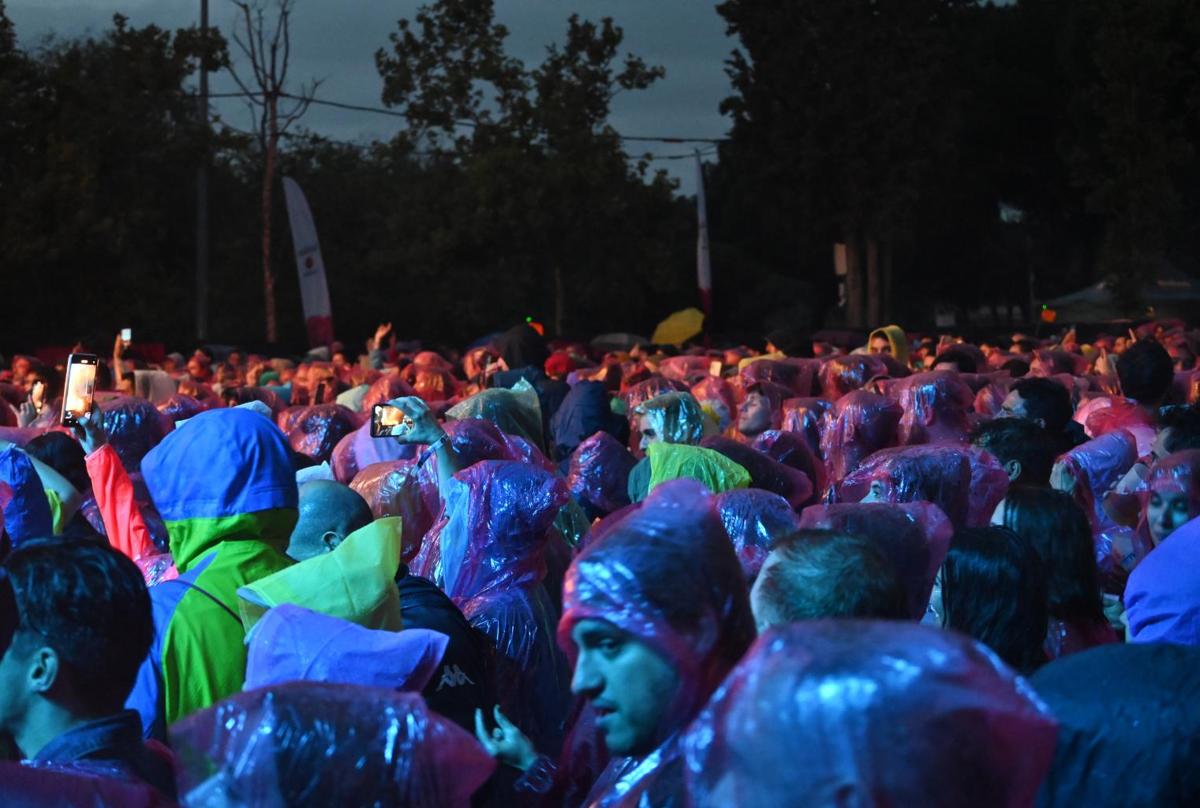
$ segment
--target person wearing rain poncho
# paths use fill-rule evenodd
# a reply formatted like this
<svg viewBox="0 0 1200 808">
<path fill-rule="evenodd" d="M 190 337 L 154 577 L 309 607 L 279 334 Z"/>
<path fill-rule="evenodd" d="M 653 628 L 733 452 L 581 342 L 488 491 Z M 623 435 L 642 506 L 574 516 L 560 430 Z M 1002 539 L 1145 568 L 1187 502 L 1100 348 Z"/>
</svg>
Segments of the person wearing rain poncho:
<svg viewBox="0 0 1200 808">
<path fill-rule="evenodd" d="M 696 446 L 710 430 L 711 425 L 696 399 L 689 393 L 671 392 L 655 396 L 636 406 L 633 411 L 637 431 L 640 436 L 639 448 L 645 455 L 633 468 L 629 474 L 628 491 L 630 500 L 635 503 L 643 500 L 656 482 L 664 480 L 661 461 L 657 480 L 655 480 L 653 456 L 657 454 L 671 455 L 679 462 L 684 462 L 683 453 L 662 452 L 660 448 L 651 452 L 651 447 L 663 445 L 678 446 Z"/>
<path fill-rule="evenodd" d="M 246 662 L 243 625 L 238 615 L 237 588 L 287 567 L 291 562 L 283 553 L 297 518 L 297 490 L 288 443 L 276 425 L 255 412 L 235 408 L 208 411 L 190 419 L 145 456 L 141 467 L 148 489 L 165 522 L 179 578 L 150 588 L 155 621 L 155 639 L 128 703 L 141 714 L 146 732 L 161 735 L 167 725 L 239 690 L 243 684 Z"/>
<path fill-rule="evenodd" d="M 894 622 L 824 620 L 793 623 L 763 633 L 689 729 L 684 741 L 689 804 L 700 807 L 772 808 L 782 805 L 936 805 L 981 808 L 1031 805 L 1055 754 L 1056 724 L 1050 713 L 1025 682 L 980 645 L 960 635 L 924 626 Z"/>
<path fill-rule="evenodd" d="M 683 804 L 679 735 L 753 640 L 754 627 L 742 571 L 709 494 L 693 481 L 678 481 L 664 485 L 591 544 L 572 562 L 564 590 L 564 613 L 559 625 L 559 641 L 574 659 L 572 690 L 583 698 L 612 759 L 583 803 L 590 806 L 631 805 L 675 806 Z M 481 718 L 476 732 L 481 742 L 504 763 L 525 769 L 530 788 L 539 783 L 548 790 L 555 770 L 503 715 L 497 715 L 498 727 L 488 731 Z"/>
</svg>

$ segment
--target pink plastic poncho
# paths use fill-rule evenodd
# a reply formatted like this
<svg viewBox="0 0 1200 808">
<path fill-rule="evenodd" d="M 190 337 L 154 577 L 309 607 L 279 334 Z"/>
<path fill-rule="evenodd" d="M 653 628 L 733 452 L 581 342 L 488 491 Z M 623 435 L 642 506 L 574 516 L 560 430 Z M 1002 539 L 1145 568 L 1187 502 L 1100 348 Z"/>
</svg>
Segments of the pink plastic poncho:
<svg viewBox="0 0 1200 808">
<path fill-rule="evenodd" d="M 350 487 L 365 499 L 376 519 L 392 516 L 401 516 L 401 534 L 402 538 L 401 561 L 410 563 L 420 550 L 425 535 L 434 525 L 441 511 L 441 504 L 436 481 L 421 473 L 413 459 L 373 464 L 362 470 L 350 483 Z"/>
<path fill-rule="evenodd" d="M 933 442 L 929 431 L 936 424 L 942 431 L 955 433 L 960 440 L 965 441 L 968 433 L 967 413 L 973 410 L 974 398 L 969 387 L 953 372 L 938 371 L 913 375 L 897 383 L 894 391 L 903 413 L 899 423 L 897 438 L 900 445 L 914 445 Z"/>
<path fill-rule="evenodd" d="M 1006 472 L 992 455 L 972 446 L 924 445 L 881 450 L 870 456 L 838 486 L 838 501 L 857 502 L 877 487 L 878 501 L 903 503 L 925 501 L 935 504 L 946 514 L 956 529 L 987 526 L 996 507 L 1005 495 L 1009 482 Z"/>
<path fill-rule="evenodd" d="M 448 635 L 424 629 L 408 629 L 400 631 L 374 630 L 299 606 L 285 603 L 269 609 L 247 635 L 247 664 L 244 691 L 294 681 L 337 683 L 419 692 L 425 688 L 440 664 L 449 641 Z"/>
<path fill-rule="evenodd" d="M 801 527 L 843 532 L 868 538 L 880 548 L 891 562 L 905 589 L 911 617 L 919 620 L 926 612 L 937 573 L 946 557 L 954 529 L 948 518 L 937 506 L 927 502 L 906 503 L 846 503 L 813 506 L 805 509 L 800 518 Z"/>
<path fill-rule="evenodd" d="M 582 442 L 570 457 L 567 481 L 569 490 L 592 516 L 606 515 L 630 504 L 627 487 L 629 474 L 637 461 L 622 444 L 606 432 L 598 432 Z"/>
<path fill-rule="evenodd" d="M 1087 371 L 1087 361 L 1082 355 L 1060 350 L 1046 349 L 1035 350 L 1030 366 L 1029 375 L 1035 377 L 1048 377 L 1061 374 L 1076 375 L 1081 375 Z"/>
<path fill-rule="evenodd" d="M 682 382 L 673 381 L 660 376 L 653 376 L 624 388 L 620 395 L 626 406 L 628 412 L 632 413 L 637 406 L 658 396 L 668 393 L 686 391 L 689 387 Z"/>
<path fill-rule="evenodd" d="M 304 408 L 296 414 L 287 435 L 293 450 L 310 458 L 319 463 L 329 461 L 338 442 L 359 428 L 359 421 L 353 412 L 347 408 L 337 404 L 319 404 Z"/>
<path fill-rule="evenodd" d="M 887 375 L 887 367 L 878 357 L 867 355 L 840 355 L 827 360 L 821 368 L 821 386 L 824 398 L 831 401 L 836 401 L 845 395 L 861 388 L 875 376 Z"/>
<path fill-rule="evenodd" d="M 827 620 L 788 624 L 762 635 L 719 692 L 692 725 L 684 741 L 690 804 L 703 808 L 770 808 L 790 804 L 854 806 L 938 805 L 1006 808 L 1031 805 L 1055 755 L 1056 723 L 1030 687 L 983 646 L 956 633 L 919 625 L 890 622 Z"/>
<path fill-rule="evenodd" d="M 729 438 L 714 436 L 703 440 L 701 446 L 718 452 L 744 468 L 751 475 L 750 487 L 766 490 L 784 497 L 793 508 L 798 510 L 808 504 L 815 498 L 816 490 L 811 480 L 802 472 L 775 460 L 766 454 Z"/>
<path fill-rule="evenodd" d="M 1143 457 L 1151 453 L 1157 432 L 1152 416 L 1133 402 L 1123 399 L 1113 399 L 1110 406 L 1097 409 L 1088 414 L 1084 423 L 1086 433 L 1094 438 L 1119 430 L 1124 429 L 1136 439 L 1138 457 Z"/>
<path fill-rule="evenodd" d="M 746 489 L 726 492 L 716 496 L 716 506 L 729 538 L 733 545 L 743 572 L 749 585 L 756 578 L 766 558 L 777 540 L 792 533 L 800 527 L 800 519 L 788 501 L 776 494 L 758 489 Z"/>
<path fill-rule="evenodd" d="M 362 401 L 362 412 L 367 413 L 371 412 L 375 404 L 386 403 L 398 398 L 417 396 L 416 391 L 406 382 L 397 375 L 392 374 L 382 376 L 371 383 Z"/>
<path fill-rule="evenodd" d="M 173 429 L 173 425 L 148 400 L 122 396 L 97 404 L 103 415 L 103 421 L 109 444 L 113 446 L 126 470 L 132 474 L 140 470 L 141 459 L 152 449 Z"/>
<path fill-rule="evenodd" d="M 821 438 L 821 450 L 829 484 L 837 484 L 856 468 L 869 456 L 894 444 L 898 425 L 902 414 L 900 406 L 887 398 L 863 391 L 854 391 L 839 399 L 830 411 L 824 416 Z"/>
<path fill-rule="evenodd" d="M 285 808 L 363 805 L 467 808 L 471 796 L 495 770 L 495 761 L 461 728 L 429 709 L 420 694 L 342 684 L 297 682 L 240 693 L 175 724 L 170 735 L 184 768 L 180 775 L 181 796 L 189 806 L 244 805 L 259 808 Z"/>
<path fill-rule="evenodd" d="M 528 463 L 508 461 L 482 461 L 454 475 L 454 482 L 448 489 L 444 518 L 430 534 L 438 542 L 442 588 L 461 609 L 470 623 L 491 638 L 497 650 L 496 687 L 502 710 L 543 749 L 559 748 L 569 697 L 569 673 L 554 640 L 554 622 L 556 611 L 542 583 L 546 573 L 545 549 L 552 522 L 570 497 L 563 479 Z"/>
<path fill-rule="evenodd" d="M 712 417 L 719 432 L 723 432 L 730 426 L 737 412 L 737 405 L 735 392 L 728 382 L 718 377 L 708 376 L 691 388 L 691 392 L 700 404 L 702 409 Z"/>
<path fill-rule="evenodd" d="M 814 497 L 824 496 L 827 486 L 827 477 L 825 467 L 802 436 L 792 432 L 769 430 L 762 433 L 751 443 L 751 447 L 766 454 L 773 459 L 803 473 L 813 484 Z"/>
<path fill-rule="evenodd" d="M 738 374 L 743 388 L 766 382 L 775 384 L 787 389 L 790 393 L 783 398 L 812 396 L 814 392 L 814 380 L 822 363 L 816 360 L 796 359 L 774 360 L 761 359 L 745 365 Z"/>
<path fill-rule="evenodd" d="M 1114 487 L 1137 461 L 1138 455 L 1136 441 L 1130 433 L 1121 429 L 1090 440 L 1074 448 L 1059 458 L 1055 466 L 1057 472 L 1051 475 L 1055 488 L 1068 491 L 1088 515 L 1095 536 L 1116 526 L 1103 507 L 1103 496 Z"/>
<path fill-rule="evenodd" d="M 707 356 L 699 356 L 685 355 L 665 358 L 658 365 L 658 372 L 667 380 L 692 384 L 709 373 L 712 360 Z"/>
<path fill-rule="evenodd" d="M 605 620 L 649 645 L 676 667 L 681 685 L 657 732 L 662 744 L 646 757 L 613 759 L 597 782 L 585 805 L 676 805 L 682 786 L 678 734 L 745 651 L 755 634 L 742 572 L 709 493 L 695 481 L 681 480 L 660 485 L 644 502 L 628 510 L 614 526 L 577 556 L 568 572 L 563 589 L 564 612 L 558 627 L 559 642 L 573 659 L 577 653 L 571 634 L 577 622 L 587 619 Z M 686 635 L 676 625 L 695 626 Z"/>
<path fill-rule="evenodd" d="M 179 393 L 175 393 L 164 402 L 158 406 L 159 411 L 172 423 L 190 418 L 208 409 L 210 405 L 191 396 Z"/>
<path fill-rule="evenodd" d="M 403 444 L 389 437 L 377 438 L 371 436 L 371 423 L 368 419 L 362 426 L 342 438 L 336 445 L 331 456 L 331 463 L 336 480 L 348 485 L 361 470 L 373 464 L 406 459 L 414 459 L 418 456 L 417 447 L 411 444 Z"/>
<path fill-rule="evenodd" d="M 801 434 L 817 458 L 822 458 L 821 438 L 824 414 L 833 408 L 832 402 L 819 398 L 797 398 L 785 401 L 782 408 L 783 419 L 780 430 Z"/>
</svg>

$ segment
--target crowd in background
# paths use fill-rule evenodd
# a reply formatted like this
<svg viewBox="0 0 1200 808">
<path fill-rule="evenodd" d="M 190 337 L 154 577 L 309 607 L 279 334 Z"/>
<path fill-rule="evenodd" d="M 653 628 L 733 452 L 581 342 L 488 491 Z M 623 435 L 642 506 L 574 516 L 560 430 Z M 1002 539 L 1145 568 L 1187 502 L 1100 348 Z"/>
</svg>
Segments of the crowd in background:
<svg viewBox="0 0 1200 808">
<path fill-rule="evenodd" d="M 402 343 L 382 324 L 360 354 L 339 344 L 290 359 L 205 347 L 152 362 L 120 337 L 99 367 L 95 408 L 71 429 L 60 424 L 63 367 L 16 355 L 0 379 L 0 801 L 5 804 L 370 805 L 1188 805 L 1200 798 L 1200 339 L 1182 323 L 1158 321 L 1083 342 L 1075 332 L 978 340 L 913 334 L 893 324 L 837 345 L 784 329 L 755 346 L 651 345 L 618 335 L 589 343 L 548 340 L 531 324 L 488 336 L 460 353 Z M 403 431 L 373 438 L 371 412 L 383 403 L 404 413 Z"/>
</svg>

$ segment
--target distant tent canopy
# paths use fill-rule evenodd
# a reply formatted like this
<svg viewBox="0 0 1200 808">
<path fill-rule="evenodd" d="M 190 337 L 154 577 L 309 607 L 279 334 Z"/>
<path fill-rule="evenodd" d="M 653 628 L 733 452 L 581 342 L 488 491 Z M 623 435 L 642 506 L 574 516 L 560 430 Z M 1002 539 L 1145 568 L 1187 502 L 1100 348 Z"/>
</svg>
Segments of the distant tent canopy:
<svg viewBox="0 0 1200 808">
<path fill-rule="evenodd" d="M 1200 281 L 1163 262 L 1153 279 L 1147 280 L 1140 292 L 1140 303 L 1148 309 L 1152 308 L 1155 317 L 1192 317 L 1200 299 Z M 1106 279 L 1081 290 L 1042 302 L 1057 313 L 1057 321 L 1061 323 L 1103 322 L 1126 318 L 1130 313 L 1122 310 L 1110 293 L 1110 284 Z"/>
</svg>

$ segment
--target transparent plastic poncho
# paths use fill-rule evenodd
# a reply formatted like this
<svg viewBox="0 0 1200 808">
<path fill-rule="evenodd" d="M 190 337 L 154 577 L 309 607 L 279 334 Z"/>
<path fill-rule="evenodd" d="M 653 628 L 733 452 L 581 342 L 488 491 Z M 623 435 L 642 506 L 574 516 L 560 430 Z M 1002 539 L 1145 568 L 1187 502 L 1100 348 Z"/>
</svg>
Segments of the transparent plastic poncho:
<svg viewBox="0 0 1200 808">
<path fill-rule="evenodd" d="M 640 439 L 640 419 L 643 417 L 665 443 L 697 445 L 708 431 L 710 422 L 697 401 L 690 393 L 673 392 L 657 396 L 636 406 L 632 411 L 632 426 Z"/>
<path fill-rule="evenodd" d="M 148 401 L 144 399 L 123 396 L 97 403 L 103 415 L 103 421 L 109 444 L 113 446 L 128 473 L 139 472 L 142 459 L 152 449 L 173 429 L 173 424 Z"/>
<path fill-rule="evenodd" d="M 897 439 L 901 446 L 927 442 L 925 430 L 936 421 L 946 426 L 959 429 L 964 437 L 968 430 L 967 413 L 973 410 L 974 396 L 969 386 L 954 372 L 939 371 L 913 375 L 896 383 L 893 392 L 903 412 L 897 431 Z"/>
<path fill-rule="evenodd" d="M 825 361 L 820 370 L 822 397 L 830 401 L 836 401 L 843 396 L 855 390 L 861 389 L 868 381 L 877 376 L 888 375 L 887 365 L 878 357 L 867 355 L 839 355 Z"/>
<path fill-rule="evenodd" d="M 302 408 L 295 413 L 286 432 L 290 444 L 293 450 L 310 458 L 319 463 L 329 461 L 337 444 L 345 437 L 360 427 L 359 418 L 349 409 L 337 404 L 319 404 Z"/>
<path fill-rule="evenodd" d="M 832 485 L 838 483 L 859 466 L 863 460 L 877 451 L 891 446 L 895 443 L 898 424 L 903 413 L 898 404 L 882 396 L 864 391 L 854 391 L 839 399 L 823 417 L 821 436 L 821 447 L 827 478 Z"/>
<path fill-rule="evenodd" d="M 904 587 L 910 615 L 919 620 L 926 612 L 937 573 L 946 557 L 954 530 L 948 518 L 937 506 L 927 502 L 895 503 L 873 503 L 845 503 L 813 506 L 805 509 L 799 518 L 801 527 L 848 533 L 870 539 L 890 561 Z"/>
<path fill-rule="evenodd" d="M 800 519 L 789 502 L 777 494 L 758 489 L 728 491 L 717 496 L 716 505 L 723 524 L 736 553 L 744 575 L 749 583 L 757 577 L 767 556 L 777 541 L 800 528 Z"/>
<path fill-rule="evenodd" d="M 762 433 L 751 443 L 751 447 L 765 454 L 776 461 L 799 471 L 812 482 L 813 496 L 818 498 L 824 495 L 827 487 L 827 475 L 824 465 L 801 435 L 792 432 L 777 430 L 769 430 Z"/>
<path fill-rule="evenodd" d="M 170 732 L 181 766 L 180 779 L 182 802 L 203 808 L 236 805 L 264 808 L 326 808 L 330 806 L 418 806 L 433 808 L 470 805 L 470 796 L 485 782 L 497 765 L 471 735 L 427 707 L 420 694 L 342 684 L 297 682 L 241 693 L 176 723 Z"/>
<path fill-rule="evenodd" d="M 583 441 L 571 455 L 567 477 L 567 484 L 573 496 L 593 515 L 606 515 L 629 504 L 627 488 L 628 478 L 636 460 L 624 446 L 608 433 L 598 432 Z"/>
<path fill-rule="evenodd" d="M 1030 805 L 1053 759 L 1057 724 L 1031 688 L 986 648 L 964 636 L 931 627 L 893 622 L 825 620 L 789 624 L 763 634 L 690 728 L 684 740 L 689 804 L 704 808 L 735 805 L 741 808 L 762 808 L 801 803 L 809 805 L 926 805 L 1013 808 Z"/>
<path fill-rule="evenodd" d="M 811 479 L 801 471 L 777 461 L 763 452 L 729 438 L 714 436 L 704 440 L 701 446 L 719 452 L 746 470 L 750 475 L 750 487 L 761 489 L 780 495 L 795 509 L 800 509 L 813 501 L 817 490 Z"/>
<path fill-rule="evenodd" d="M 1004 497 L 1009 483 L 1007 473 L 992 454 L 973 447 L 942 445 L 923 445 L 885 449 L 871 455 L 840 483 L 837 492 L 839 501 L 856 502 L 871 494 L 875 501 L 903 503 L 921 501 L 932 502 L 943 511 L 957 529 L 987 526 L 995 509 Z"/>
<path fill-rule="evenodd" d="M 832 409 L 834 403 L 822 398 L 803 397 L 788 400 L 783 403 L 781 430 L 801 434 L 817 457 L 824 458 L 821 443 L 824 414 Z"/>
</svg>

